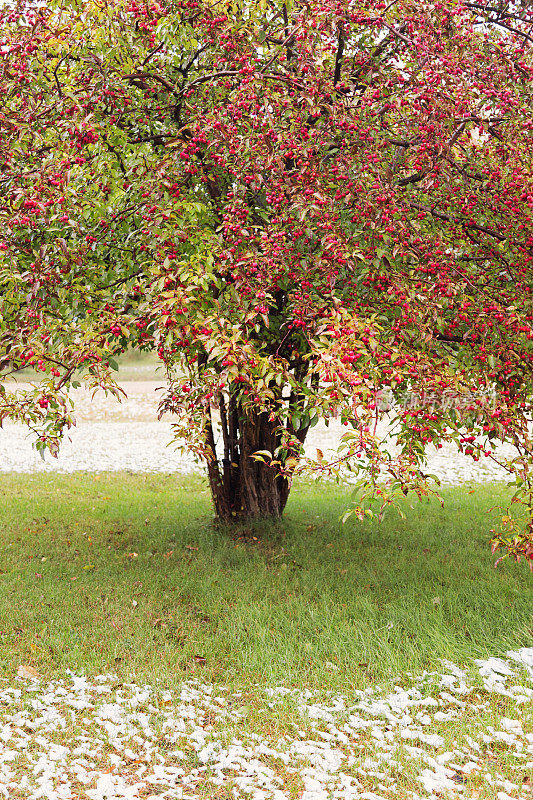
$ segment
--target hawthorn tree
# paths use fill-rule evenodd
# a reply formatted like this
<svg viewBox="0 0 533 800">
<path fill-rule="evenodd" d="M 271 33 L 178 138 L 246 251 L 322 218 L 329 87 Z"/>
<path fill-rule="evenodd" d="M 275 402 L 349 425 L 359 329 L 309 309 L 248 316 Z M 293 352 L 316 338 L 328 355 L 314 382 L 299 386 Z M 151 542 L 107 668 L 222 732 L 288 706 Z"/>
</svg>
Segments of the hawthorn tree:
<svg viewBox="0 0 533 800">
<path fill-rule="evenodd" d="M 294 473 L 307 468 L 330 474 L 345 465 L 362 476 L 354 512 L 362 518 L 373 502 L 382 510 L 408 492 L 434 491 L 423 466 L 426 446 L 452 441 L 473 458 L 495 458 L 495 442 L 513 443 L 517 456 L 503 463 L 515 477 L 515 501 L 526 506 L 529 522 L 519 527 L 507 513 L 492 547 L 533 558 L 530 418 L 533 344 L 532 12 L 528 2 L 322 0 L 316 3 L 257 0 L 232 4 L 206 0 L 49 0 L 45 5 L 22 2 L 0 12 L 2 111 L 0 115 L 1 259 L 0 344 L 4 374 L 29 364 L 43 371 L 43 381 L 28 393 L 1 397 L 3 417 L 40 418 L 42 447 L 68 423 L 64 395 L 81 368 L 94 385 L 113 389 L 113 357 L 128 347 L 158 350 L 169 385 L 160 411 L 174 414 L 177 436 L 185 435 L 192 450 L 206 459 L 215 510 L 219 518 L 282 514 Z M 301 454 L 309 428 L 335 414 L 348 426 L 337 462 Z M 376 422 L 386 415 L 393 437 L 378 436 Z"/>
</svg>

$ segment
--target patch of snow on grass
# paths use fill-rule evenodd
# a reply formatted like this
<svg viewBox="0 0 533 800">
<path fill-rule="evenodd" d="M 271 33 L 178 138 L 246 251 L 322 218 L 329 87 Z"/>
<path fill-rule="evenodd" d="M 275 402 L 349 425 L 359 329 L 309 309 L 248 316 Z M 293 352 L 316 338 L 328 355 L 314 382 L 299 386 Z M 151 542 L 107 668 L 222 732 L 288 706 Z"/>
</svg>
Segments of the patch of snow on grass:
<svg viewBox="0 0 533 800">
<path fill-rule="evenodd" d="M 34 800 L 197 800 L 209 797 L 247 798 L 251 800 L 374 800 L 495 797 L 499 800 L 532 800 L 530 774 L 533 768 L 532 701 L 533 695 L 533 648 L 507 652 L 507 658 L 478 659 L 469 671 L 445 661 L 445 672 L 423 673 L 408 687 L 397 686 L 390 692 L 374 686 L 345 696 L 279 687 L 269 688 L 254 687 L 255 705 L 245 700 L 245 693 L 190 681 L 176 693 L 154 687 L 120 683 L 112 674 L 91 679 L 69 673 L 65 679 L 46 683 L 18 678 L 15 685 L 0 689 L 0 797 Z"/>
</svg>

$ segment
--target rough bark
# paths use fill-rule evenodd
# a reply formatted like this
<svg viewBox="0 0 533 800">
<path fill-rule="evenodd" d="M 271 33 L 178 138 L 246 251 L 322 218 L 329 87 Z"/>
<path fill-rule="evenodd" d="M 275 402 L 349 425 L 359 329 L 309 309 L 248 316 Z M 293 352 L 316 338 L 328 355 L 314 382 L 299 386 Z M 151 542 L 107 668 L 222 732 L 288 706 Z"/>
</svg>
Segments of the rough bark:
<svg viewBox="0 0 533 800">
<path fill-rule="evenodd" d="M 253 454 L 262 450 L 274 453 L 280 442 L 280 432 L 277 423 L 271 421 L 266 413 L 243 412 L 230 399 L 227 403 L 221 396 L 219 406 L 223 443 L 223 458 L 218 460 L 214 457 L 208 463 L 208 475 L 216 517 L 225 521 L 247 518 L 280 518 L 287 503 L 290 490 L 290 480 L 285 476 L 279 474 L 279 468 L 253 458 Z M 212 420 L 206 431 L 206 441 L 212 453 L 216 453 Z M 303 442 L 306 431 L 298 431 L 298 439 Z"/>
</svg>

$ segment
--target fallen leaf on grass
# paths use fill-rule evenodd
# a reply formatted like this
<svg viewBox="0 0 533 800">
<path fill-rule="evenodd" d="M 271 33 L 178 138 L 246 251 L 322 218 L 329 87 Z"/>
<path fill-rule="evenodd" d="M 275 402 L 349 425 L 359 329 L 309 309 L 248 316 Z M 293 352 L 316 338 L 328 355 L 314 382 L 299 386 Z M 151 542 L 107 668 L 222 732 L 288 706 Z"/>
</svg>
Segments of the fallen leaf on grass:
<svg viewBox="0 0 533 800">
<path fill-rule="evenodd" d="M 458 773 L 455 773 L 451 778 L 452 781 L 459 784 L 465 784 L 467 783 L 467 779 L 465 776 Z"/>
<path fill-rule="evenodd" d="M 20 665 L 17 670 L 17 676 L 21 678 L 28 679 L 37 679 L 41 677 L 39 672 L 31 666 L 25 665 Z"/>
<path fill-rule="evenodd" d="M 116 753 L 127 762 L 130 766 L 142 764 L 147 759 L 138 756 L 131 751 L 128 752 L 127 750 L 122 751 L 114 748 Z"/>
<path fill-rule="evenodd" d="M 185 548 L 190 550 L 193 551 L 198 551 L 199 549 L 200 548 L 190 545 L 185 545 Z"/>
</svg>

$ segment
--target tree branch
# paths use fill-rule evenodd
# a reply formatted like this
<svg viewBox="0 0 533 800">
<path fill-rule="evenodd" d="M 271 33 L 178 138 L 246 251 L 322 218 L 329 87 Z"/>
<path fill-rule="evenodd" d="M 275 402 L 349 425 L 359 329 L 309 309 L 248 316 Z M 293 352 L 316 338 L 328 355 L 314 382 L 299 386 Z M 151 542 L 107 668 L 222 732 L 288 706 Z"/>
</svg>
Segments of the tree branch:
<svg viewBox="0 0 533 800">
<path fill-rule="evenodd" d="M 412 207 L 420 211 L 426 212 L 439 219 L 470 229 L 487 234 L 495 238 L 499 241 L 506 241 L 506 237 L 485 226 L 477 224 L 469 220 L 455 219 L 448 215 L 433 208 L 429 208 L 412 202 Z"/>
<path fill-rule="evenodd" d="M 338 83 L 341 77 L 344 47 L 345 45 L 344 34 L 342 26 L 339 26 L 338 45 L 335 60 L 335 67 L 334 78 L 333 82 L 334 86 Z"/>
</svg>

